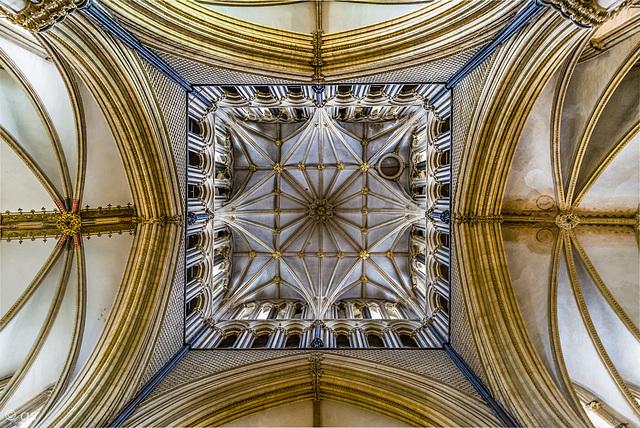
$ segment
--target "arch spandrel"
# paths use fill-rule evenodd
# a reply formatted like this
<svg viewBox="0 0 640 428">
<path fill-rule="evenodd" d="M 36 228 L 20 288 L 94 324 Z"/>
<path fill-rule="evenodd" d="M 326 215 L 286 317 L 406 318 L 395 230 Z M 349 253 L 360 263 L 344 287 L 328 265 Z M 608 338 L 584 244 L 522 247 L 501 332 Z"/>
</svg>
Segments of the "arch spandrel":
<svg viewBox="0 0 640 428">
<path fill-rule="evenodd" d="M 455 379 L 438 379 L 406 371 L 399 366 L 395 366 L 381 359 L 349 356 L 339 351 L 318 353 L 295 351 L 278 351 L 276 358 L 267 358 L 268 354 L 247 359 L 246 351 L 196 351 L 191 358 L 180 363 L 174 376 L 166 381 L 128 420 L 126 426 L 151 425 L 218 426 L 265 409 L 314 397 L 346 403 L 375 412 L 412 426 L 496 426 L 498 422 L 475 393 L 462 391 Z M 446 374 L 447 370 L 442 364 L 452 364 L 443 353 L 444 360 L 435 357 L 432 373 Z M 193 373 L 189 367 L 202 358 L 219 361 Z M 243 364 L 229 367 L 230 358 L 243 360 Z M 420 364 L 427 363 L 430 358 L 417 358 L 414 362 Z M 216 388 L 206 388 L 214 383 Z"/>
</svg>

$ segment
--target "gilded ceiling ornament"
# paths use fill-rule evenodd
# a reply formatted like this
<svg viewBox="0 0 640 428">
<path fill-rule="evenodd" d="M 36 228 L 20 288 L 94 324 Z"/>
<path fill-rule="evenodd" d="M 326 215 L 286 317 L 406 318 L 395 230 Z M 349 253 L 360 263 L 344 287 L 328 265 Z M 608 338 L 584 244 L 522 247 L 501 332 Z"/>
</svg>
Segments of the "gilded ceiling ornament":
<svg viewBox="0 0 640 428">
<path fill-rule="evenodd" d="M 394 255 L 393 251 L 390 250 L 386 252 L 386 256 L 387 258 L 391 259 L 395 256 Z"/>
<path fill-rule="evenodd" d="M 370 255 L 366 250 L 363 250 L 359 252 L 359 255 L 362 260 L 364 260 L 368 259 Z"/>
<path fill-rule="evenodd" d="M 279 234 L 283 231 L 282 230 L 281 228 L 274 228 L 273 231 L 275 235 L 281 235 Z"/>
<path fill-rule="evenodd" d="M 64 235 L 71 236 L 75 235 L 79 233 L 81 229 L 81 217 L 73 213 L 67 212 L 61 214 L 56 222 L 56 226 L 60 233 Z"/>
<path fill-rule="evenodd" d="M 318 258 L 322 258 L 324 257 L 324 253 L 322 252 L 317 252 L 317 256 Z"/>
<path fill-rule="evenodd" d="M 327 202 L 325 198 L 320 200 L 316 200 L 309 205 L 309 210 L 308 215 L 316 224 L 321 222 L 324 223 L 328 222 L 334 213 L 334 209 L 333 205 Z"/>
<path fill-rule="evenodd" d="M 273 282 L 276 284 L 280 284 L 281 282 L 281 278 L 279 276 L 275 276 L 273 279 Z"/>
<path fill-rule="evenodd" d="M 555 221 L 556 225 L 561 229 L 566 230 L 571 230 L 580 223 L 579 217 L 575 214 L 571 212 L 564 212 L 557 215 Z"/>
<path fill-rule="evenodd" d="M 276 252 L 272 253 L 273 258 L 277 260 L 281 258 L 282 256 L 282 252 L 280 251 L 274 251 Z"/>
<path fill-rule="evenodd" d="M 282 166 L 278 163 L 276 163 L 273 168 L 276 173 L 279 174 L 283 172 L 283 170 Z"/>
<path fill-rule="evenodd" d="M 303 171 L 307 168 L 306 167 L 304 164 L 300 163 L 297 165 L 297 169 L 301 171 Z"/>
<path fill-rule="evenodd" d="M 599 5 L 598 0 L 541 0 L 542 2 L 550 5 L 559 11 L 564 16 L 576 23 L 582 26 L 598 26 L 609 20 L 618 14 L 623 9 L 633 2 L 630 0 L 626 0 L 610 9 L 606 9 Z"/>
<path fill-rule="evenodd" d="M 363 172 L 365 172 L 369 170 L 370 166 L 367 162 L 364 163 L 360 165 L 360 170 Z"/>
<path fill-rule="evenodd" d="M 254 250 L 250 250 L 248 254 L 248 255 L 250 258 L 254 258 L 256 256 L 256 252 Z"/>
<path fill-rule="evenodd" d="M 6 15 L 7 20 L 13 23 L 21 26 L 29 31 L 38 32 L 47 30 L 54 24 L 63 20 L 71 13 L 77 9 L 84 7 L 88 2 L 88 0 L 43 0 L 39 2 L 26 1 L 26 7 L 18 12 L 12 12 L 0 7 L 0 11 Z"/>
<path fill-rule="evenodd" d="M 338 168 L 336 169 L 340 171 L 344 169 L 344 165 L 341 161 L 340 164 L 339 162 L 336 168 Z"/>
<path fill-rule="evenodd" d="M 337 254 L 337 258 L 340 259 L 344 258 L 344 252 L 342 251 L 338 251 Z"/>
</svg>

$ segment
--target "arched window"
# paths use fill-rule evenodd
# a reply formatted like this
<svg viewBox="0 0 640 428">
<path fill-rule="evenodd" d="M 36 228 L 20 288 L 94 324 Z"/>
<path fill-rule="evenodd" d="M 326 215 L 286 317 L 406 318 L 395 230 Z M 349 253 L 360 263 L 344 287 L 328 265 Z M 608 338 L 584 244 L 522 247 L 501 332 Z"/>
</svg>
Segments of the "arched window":
<svg viewBox="0 0 640 428">
<path fill-rule="evenodd" d="M 199 271 L 199 267 L 198 264 L 187 269 L 187 283 L 192 281 L 192 280 L 198 276 Z"/>
<path fill-rule="evenodd" d="M 370 319 L 372 318 L 370 309 L 367 305 L 363 306 L 361 310 L 362 314 L 362 318 L 366 319 Z"/>
<path fill-rule="evenodd" d="M 413 338 L 406 334 L 400 334 L 400 339 L 404 347 L 411 348 L 418 348 L 417 344 Z"/>
<path fill-rule="evenodd" d="M 440 165 L 446 165 L 450 163 L 450 151 L 448 150 L 446 150 L 439 155 L 439 161 Z"/>
<path fill-rule="evenodd" d="M 362 311 L 360 307 L 355 305 L 354 304 L 353 311 L 354 315 L 354 319 L 362 319 L 363 317 Z"/>
<path fill-rule="evenodd" d="M 218 348 L 232 348 L 235 343 L 237 339 L 237 335 L 236 334 L 232 334 L 223 339 L 218 346 Z"/>
<path fill-rule="evenodd" d="M 300 335 L 296 334 L 293 334 L 288 337 L 286 342 L 285 344 L 285 348 L 297 348 L 299 347 L 300 339 Z"/>
<path fill-rule="evenodd" d="M 449 303 L 447 299 L 442 296 L 443 295 L 438 294 L 437 297 L 438 303 L 441 308 L 446 312 L 448 312 L 449 308 Z"/>
<path fill-rule="evenodd" d="M 195 199 L 199 198 L 201 193 L 200 188 L 199 186 L 190 184 L 186 187 L 188 187 L 188 197 L 191 198 Z"/>
<path fill-rule="evenodd" d="M 198 135 L 202 132 L 200 124 L 194 119 L 190 116 L 188 119 L 188 128 L 191 133 Z"/>
<path fill-rule="evenodd" d="M 368 343 L 370 347 L 373 347 L 380 348 L 384 347 L 384 343 L 381 338 L 381 337 L 375 334 L 368 334 L 367 337 Z"/>
<path fill-rule="evenodd" d="M 443 278 L 448 279 L 449 277 L 449 270 L 448 266 L 441 264 L 439 266 L 440 274 Z"/>
<path fill-rule="evenodd" d="M 243 320 L 248 319 L 253 311 L 254 308 L 252 307 L 245 307 L 239 315 L 237 319 Z"/>
<path fill-rule="evenodd" d="M 339 348 L 349 348 L 350 346 L 348 335 L 340 334 L 336 336 L 336 346 Z"/>
<path fill-rule="evenodd" d="M 190 235 L 187 239 L 187 247 L 188 249 L 193 248 L 198 244 L 199 240 L 199 235 L 197 234 L 192 234 L 194 235 Z"/>
<path fill-rule="evenodd" d="M 188 155 L 188 161 L 189 165 L 196 167 L 200 166 L 200 157 L 196 152 L 189 150 Z"/>
<path fill-rule="evenodd" d="M 199 302 L 199 295 L 198 297 L 192 298 L 186 305 L 186 314 L 187 316 L 193 312 L 198 306 Z"/>
<path fill-rule="evenodd" d="M 294 313 L 293 318 L 294 319 L 300 319 L 302 316 L 303 309 L 301 304 L 296 304 Z"/>
<path fill-rule="evenodd" d="M 260 313 L 258 314 L 257 319 L 262 320 L 267 319 L 271 310 L 271 306 L 267 305 L 263 306 Z"/>
<path fill-rule="evenodd" d="M 448 117 L 442 124 L 440 128 L 440 132 L 443 133 L 448 132 L 450 129 L 451 125 L 450 121 L 450 117 Z"/>
<path fill-rule="evenodd" d="M 450 187 L 449 183 L 444 183 L 446 184 L 442 184 L 439 189 L 440 189 L 440 193 L 441 197 L 449 197 L 450 195 Z"/>
<path fill-rule="evenodd" d="M 269 338 L 269 334 L 263 334 L 256 337 L 251 346 L 252 349 L 260 348 L 264 348 L 267 344 Z"/>
<path fill-rule="evenodd" d="M 276 319 L 279 313 L 279 308 L 275 306 L 273 306 L 270 310 L 268 314 L 267 319 Z"/>
<path fill-rule="evenodd" d="M 450 239 L 448 234 L 444 233 L 440 233 L 438 237 L 440 244 L 441 244 L 446 247 L 449 248 Z"/>
<path fill-rule="evenodd" d="M 337 317 L 340 319 L 345 319 L 346 317 L 346 312 L 345 305 L 342 303 L 340 303 L 337 307 Z"/>
</svg>

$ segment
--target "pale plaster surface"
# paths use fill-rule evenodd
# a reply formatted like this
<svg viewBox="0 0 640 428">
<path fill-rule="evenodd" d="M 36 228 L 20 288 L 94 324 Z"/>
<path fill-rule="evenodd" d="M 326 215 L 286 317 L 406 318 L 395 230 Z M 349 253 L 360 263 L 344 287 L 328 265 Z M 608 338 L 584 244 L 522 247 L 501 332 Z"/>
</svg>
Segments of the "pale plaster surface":
<svg viewBox="0 0 640 428">
<path fill-rule="evenodd" d="M 230 427 L 313 427 L 313 401 L 302 401 L 265 410 L 236 420 L 223 426 Z M 403 423 L 371 411 L 334 401 L 321 400 L 321 426 L 326 427 L 401 427 L 408 426 Z"/>
</svg>

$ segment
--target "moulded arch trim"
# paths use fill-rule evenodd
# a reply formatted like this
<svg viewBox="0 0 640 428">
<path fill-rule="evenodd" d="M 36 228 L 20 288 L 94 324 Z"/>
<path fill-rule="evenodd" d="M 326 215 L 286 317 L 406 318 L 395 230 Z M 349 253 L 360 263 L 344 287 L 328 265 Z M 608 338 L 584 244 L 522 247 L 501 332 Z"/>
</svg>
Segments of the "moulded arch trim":
<svg viewBox="0 0 640 428">
<path fill-rule="evenodd" d="M 311 399 L 314 395 L 310 373 L 310 356 L 316 353 L 291 353 L 283 357 L 260 361 L 195 379 L 187 379 L 185 383 L 158 395 L 141 405 L 136 412 L 127 422 L 127 426 L 153 425 L 158 426 L 178 425 L 185 426 L 218 426 L 263 410 L 298 401 Z M 494 426 L 499 424 L 486 405 L 478 399 L 439 380 L 350 356 L 327 353 L 322 355 L 320 363 L 322 373 L 319 379 L 320 397 L 345 403 L 372 411 L 414 426 Z"/>
</svg>

